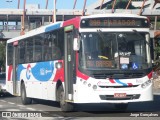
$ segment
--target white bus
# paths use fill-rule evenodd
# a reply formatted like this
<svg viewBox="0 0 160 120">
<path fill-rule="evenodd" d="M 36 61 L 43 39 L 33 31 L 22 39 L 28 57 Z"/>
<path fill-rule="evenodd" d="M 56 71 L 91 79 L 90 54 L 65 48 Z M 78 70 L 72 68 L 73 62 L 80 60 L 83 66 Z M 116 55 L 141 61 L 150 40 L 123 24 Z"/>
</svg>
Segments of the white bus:
<svg viewBox="0 0 160 120">
<path fill-rule="evenodd" d="M 151 101 L 153 100 L 152 87 L 152 69 L 150 49 L 149 21 L 146 17 L 130 14 L 100 14 L 102 15 L 81 16 L 62 22 L 57 22 L 31 31 L 22 36 L 11 39 L 7 41 L 7 48 L 6 52 L 7 56 L 6 63 L 6 83 L 7 91 L 14 95 L 21 96 L 23 104 L 30 104 L 33 98 L 56 101 L 59 101 L 62 111 L 73 111 L 75 103 L 114 103 L 116 108 L 126 109 L 129 102 L 136 102 Z"/>
</svg>

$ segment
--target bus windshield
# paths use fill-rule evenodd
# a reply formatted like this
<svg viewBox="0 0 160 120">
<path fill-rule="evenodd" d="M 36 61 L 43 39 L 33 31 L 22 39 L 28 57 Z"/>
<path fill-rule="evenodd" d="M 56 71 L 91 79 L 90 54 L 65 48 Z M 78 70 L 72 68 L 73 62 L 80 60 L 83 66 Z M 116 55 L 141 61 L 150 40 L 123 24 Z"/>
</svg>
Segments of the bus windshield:
<svg viewBox="0 0 160 120">
<path fill-rule="evenodd" d="M 99 30 L 96 31 L 98 32 L 85 32 L 81 33 L 81 47 L 79 53 L 80 53 L 79 62 L 80 67 L 84 69 L 106 69 L 110 70 L 111 69 L 116 69 L 116 70 L 120 69 L 125 70 L 141 70 L 146 69 L 151 67 L 150 47 L 149 44 L 149 35 L 148 33 L 136 32 L 122 32 L 124 33 L 117 32 L 111 33 L 113 32 L 103 32 Z"/>
</svg>

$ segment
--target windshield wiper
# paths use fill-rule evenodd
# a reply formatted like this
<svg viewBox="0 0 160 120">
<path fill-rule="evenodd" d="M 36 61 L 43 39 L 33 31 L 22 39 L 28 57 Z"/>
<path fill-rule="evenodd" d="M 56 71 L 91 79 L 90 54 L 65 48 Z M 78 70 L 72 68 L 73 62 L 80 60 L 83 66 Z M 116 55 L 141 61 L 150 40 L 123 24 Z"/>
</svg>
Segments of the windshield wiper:
<svg viewBox="0 0 160 120">
<path fill-rule="evenodd" d="M 97 30 L 98 35 L 99 35 L 104 43 L 106 43 L 106 41 L 107 41 L 109 40 L 105 39 L 105 37 L 102 31 L 100 30 L 101 29 Z M 108 45 L 106 47 L 112 48 L 107 44 L 109 43 L 105 44 Z"/>
<path fill-rule="evenodd" d="M 149 42 L 148 43 L 145 39 L 137 30 L 133 29 L 133 32 L 137 34 L 141 39 L 139 40 L 145 40 L 145 42 L 147 45 L 151 46 Z"/>
<path fill-rule="evenodd" d="M 97 30 L 97 32 L 103 41 L 105 41 L 105 38 L 101 30 L 99 30 L 101 29 Z"/>
</svg>

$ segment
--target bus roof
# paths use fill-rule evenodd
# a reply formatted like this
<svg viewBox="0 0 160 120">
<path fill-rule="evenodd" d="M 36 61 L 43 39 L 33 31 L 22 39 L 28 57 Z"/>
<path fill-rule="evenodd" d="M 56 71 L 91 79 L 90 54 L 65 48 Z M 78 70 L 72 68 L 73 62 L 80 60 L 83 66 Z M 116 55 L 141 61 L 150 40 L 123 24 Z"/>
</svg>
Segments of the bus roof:
<svg viewBox="0 0 160 120">
<path fill-rule="evenodd" d="M 13 38 L 8 40 L 7 43 L 8 43 L 19 40 L 30 37 L 36 35 L 40 34 L 41 33 L 47 32 L 57 29 L 61 27 L 63 22 L 58 22 L 54 23 L 44 26 L 38 28 L 30 31 L 28 32 L 24 35 Z"/>
<path fill-rule="evenodd" d="M 76 17 L 66 21 L 62 21 L 54 23 L 44 26 L 41 27 L 30 31 L 28 32 L 24 35 L 10 39 L 6 42 L 8 43 L 20 40 L 26 38 L 36 35 L 40 34 L 41 33 L 48 32 L 59 28 L 62 27 L 73 24 L 75 27 L 79 27 L 80 21 L 80 19 L 90 18 L 103 17 L 131 17 L 142 18 L 146 18 L 148 17 L 141 16 L 134 14 L 121 13 L 117 13 L 111 14 L 113 13 L 108 14 L 108 13 L 106 14 L 99 14 L 86 16 Z"/>
</svg>

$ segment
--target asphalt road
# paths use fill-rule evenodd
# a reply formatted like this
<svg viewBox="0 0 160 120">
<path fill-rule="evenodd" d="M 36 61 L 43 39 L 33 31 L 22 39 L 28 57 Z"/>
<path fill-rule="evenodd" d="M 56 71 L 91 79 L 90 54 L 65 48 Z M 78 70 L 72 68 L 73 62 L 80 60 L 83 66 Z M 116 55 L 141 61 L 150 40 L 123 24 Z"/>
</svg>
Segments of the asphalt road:
<svg viewBox="0 0 160 120">
<path fill-rule="evenodd" d="M 113 116 L 115 120 L 133 120 L 137 119 L 137 117 L 142 120 L 144 119 L 147 120 L 160 120 L 160 95 L 154 95 L 154 101 L 150 102 L 132 103 L 130 103 L 127 110 L 123 111 L 115 109 L 113 105 L 111 104 L 100 104 L 102 105 L 96 104 L 87 104 L 76 105 L 76 111 L 74 112 L 64 113 L 60 111 L 59 104 L 55 102 L 42 100 L 34 101 L 33 104 L 29 105 L 22 105 L 20 98 L 21 97 L 16 97 L 12 96 L 8 95 L 10 96 L 1 96 L 0 99 L 0 117 L 4 120 L 15 119 L 15 120 L 24 118 L 27 120 L 27 119 L 42 120 L 46 118 L 48 120 L 53 120 L 51 119 L 60 120 L 80 119 L 87 120 L 91 120 L 89 119 L 98 120 L 105 120 L 107 117 L 107 120 L 113 120 Z M 7 114 L 11 114 L 11 117 L 6 117 Z"/>
</svg>

